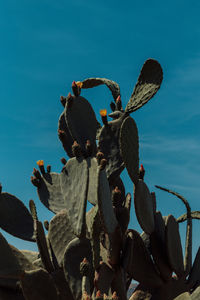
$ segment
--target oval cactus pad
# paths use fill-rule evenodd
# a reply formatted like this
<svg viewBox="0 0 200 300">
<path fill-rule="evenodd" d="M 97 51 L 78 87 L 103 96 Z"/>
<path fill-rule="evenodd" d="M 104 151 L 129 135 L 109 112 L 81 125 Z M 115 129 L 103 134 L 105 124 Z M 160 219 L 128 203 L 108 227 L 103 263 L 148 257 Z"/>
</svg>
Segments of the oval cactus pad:
<svg viewBox="0 0 200 300">
<path fill-rule="evenodd" d="M 99 136 L 99 146 L 98 144 L 99 149 L 104 155 L 104 156 L 107 161 L 106 170 L 107 176 L 109 179 L 109 181 L 116 177 L 120 175 L 124 168 L 124 164 L 123 160 L 121 156 L 119 143 L 120 137 L 120 129 L 124 119 L 122 116 L 122 118 L 112 121 L 108 122 L 108 125 L 104 125 L 100 131 Z"/>
<path fill-rule="evenodd" d="M 63 194 L 65 202 L 66 207 L 68 211 L 68 216 L 69 214 L 71 224 L 73 228 L 74 232 L 77 236 L 81 236 L 85 228 L 85 221 L 86 207 L 88 187 L 88 177 L 89 179 L 87 161 L 84 159 L 79 159 L 73 158 L 68 161 L 63 170 L 61 174 L 61 187 Z"/>
<path fill-rule="evenodd" d="M 132 252 L 130 256 L 129 254 L 129 260 L 127 272 L 131 277 L 132 278 L 138 281 L 146 286 L 153 287 L 157 287 L 163 284 L 163 282 L 157 272 L 150 255 L 140 235 L 137 231 L 133 230 L 132 230 L 128 233 L 128 237 L 129 241 L 128 241 L 130 249 L 127 250 Z"/>
<path fill-rule="evenodd" d="M 60 174 L 52 172 L 50 173 L 46 173 L 42 175 L 40 182 L 40 184 L 37 190 L 40 201 L 50 210 L 55 213 L 56 213 L 65 208 L 66 208 L 63 194 L 62 193 L 60 181 Z"/>
<path fill-rule="evenodd" d="M 96 205 L 98 201 L 98 166 L 97 159 L 95 158 L 87 158 L 87 163 L 89 171 L 89 181 L 88 192 L 87 199 L 91 204 Z"/>
<path fill-rule="evenodd" d="M 61 265 L 64 256 L 64 252 L 66 247 L 71 240 L 75 238 L 75 236 L 72 230 L 68 214 L 66 208 L 58 213 L 51 220 L 49 224 L 48 237 L 50 241 L 53 250 L 59 265 Z"/>
<path fill-rule="evenodd" d="M 75 238 L 70 242 L 66 248 L 64 256 L 63 265 L 65 276 L 75 300 L 77 300 L 81 299 L 82 289 L 82 276 L 80 272 L 80 264 L 83 260 L 85 257 L 90 264 L 91 267 L 92 265 L 92 252 L 90 242 L 88 239 L 83 239 Z M 91 285 L 91 289 L 93 286 L 93 276 L 91 276 Z"/>
<path fill-rule="evenodd" d="M 18 260 L 9 244 L 8 244 L 6 240 L 0 232 L 0 246 L 1 244 L 0 251 L 0 277 L 9 278 L 7 277 L 13 278 L 17 278 L 22 274 L 24 269 Z"/>
<path fill-rule="evenodd" d="M 65 109 L 60 116 L 58 123 L 58 133 L 59 131 L 63 132 L 63 135 L 58 134 L 59 137 L 63 145 L 64 150 L 66 151 L 69 157 L 73 157 L 74 156 L 72 152 L 72 146 L 74 141 L 72 137 L 66 122 L 65 117 Z"/>
<path fill-rule="evenodd" d="M 130 99 L 126 107 L 125 111 L 130 113 L 138 109 L 148 102 L 157 92 L 159 89 L 162 82 L 163 76 L 163 72 L 161 66 L 156 60 L 152 59 L 148 59 L 144 64 L 141 70 L 139 77 L 132 94 Z"/>
<path fill-rule="evenodd" d="M 90 140 L 91 144 L 95 145 L 96 141 L 96 136 L 98 125 L 95 114 L 92 107 L 88 101 L 84 98 L 80 96 L 79 97 L 75 97 L 70 104 L 66 106 L 65 113 L 65 117 L 68 127 L 73 138 L 80 145 L 83 150 L 85 150 L 85 147 L 87 140 Z"/>
<path fill-rule="evenodd" d="M 1 193 L 0 196 L 0 227 L 7 232 L 19 238 L 29 241 L 35 241 L 34 232 L 33 219 L 29 211 L 21 201 L 16 197 L 15 196 L 8 193 Z"/>
<path fill-rule="evenodd" d="M 128 117 L 123 121 L 120 132 L 120 146 L 121 154 L 131 180 L 136 184 L 138 180 L 139 164 L 139 143 L 137 126 L 134 120 L 130 117 Z"/>
<path fill-rule="evenodd" d="M 173 270 L 177 275 L 177 276 L 181 276 L 185 273 L 184 272 L 183 255 L 181 241 L 179 231 L 179 227 L 177 222 L 175 218 L 171 215 L 170 214 L 167 218 L 166 223 L 166 242 L 168 259 L 171 267 Z"/>
<path fill-rule="evenodd" d="M 136 215 L 139 223 L 144 232 L 151 234 L 154 230 L 155 226 L 154 219 L 154 208 L 151 195 L 147 186 L 143 181 L 144 180 L 139 179 L 137 184 L 135 185 L 134 200 Z"/>
<path fill-rule="evenodd" d="M 110 233 L 114 233 L 117 227 L 118 223 L 113 209 L 109 184 L 108 181 L 105 170 L 101 170 L 99 168 L 98 192 L 98 204 L 100 211 L 100 213 L 105 232 Z"/>
</svg>

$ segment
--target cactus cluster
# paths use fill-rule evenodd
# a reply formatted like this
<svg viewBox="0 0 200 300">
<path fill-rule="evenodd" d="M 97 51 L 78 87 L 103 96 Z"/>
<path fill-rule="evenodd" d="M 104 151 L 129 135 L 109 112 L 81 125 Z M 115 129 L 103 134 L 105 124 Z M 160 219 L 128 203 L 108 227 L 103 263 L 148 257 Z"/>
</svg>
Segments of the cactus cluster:
<svg viewBox="0 0 200 300">
<path fill-rule="evenodd" d="M 156 208 L 156 193 L 151 193 L 144 180 L 144 168 L 139 166 L 139 142 L 137 126 L 130 114 L 141 107 L 153 97 L 160 87 L 163 77 L 162 68 L 156 60 L 148 59 L 143 66 L 132 94 L 125 108 L 123 110 L 119 85 L 113 81 L 103 78 L 92 78 L 72 83 L 73 96 L 70 92 L 67 97 L 60 97 L 64 109 L 58 121 L 58 135 L 69 159 L 61 158 L 63 167 L 60 173 L 53 173 L 50 166 L 45 167 L 42 159 L 37 162 L 39 170 L 34 168 L 31 181 L 36 188 L 40 201 L 56 216 L 42 224 L 38 219 L 36 205 L 32 199 L 29 203 L 29 210 L 13 195 L 0 191 L 0 228 L 19 238 L 37 243 L 38 252 L 19 250 L 9 244 L 0 233 L 0 299 L 5 300 L 19 299 L 36 300 L 85 300 L 110 299 L 127 300 L 127 291 L 133 278 L 139 283 L 129 300 L 149 299 L 154 300 L 175 300 L 200 299 L 200 249 L 192 266 L 192 218 L 199 218 L 200 212 L 191 212 L 189 204 L 180 194 L 158 187 L 174 194 L 184 202 L 187 212 L 177 220 L 171 215 L 163 216 Z M 102 127 L 98 121 L 90 103 L 80 95 L 82 90 L 95 87 L 104 83 L 110 90 L 114 100 L 110 105 L 112 111 L 109 115 L 113 120 L 108 121 L 107 110 L 101 110 Z M 131 194 L 126 192 L 120 174 L 126 168 L 134 187 L 134 204 L 136 216 L 143 231 L 141 234 L 128 227 L 130 218 Z M 187 221 L 185 256 L 183 255 L 178 222 Z M 87 201 L 91 202 L 92 208 L 86 212 Z"/>
</svg>

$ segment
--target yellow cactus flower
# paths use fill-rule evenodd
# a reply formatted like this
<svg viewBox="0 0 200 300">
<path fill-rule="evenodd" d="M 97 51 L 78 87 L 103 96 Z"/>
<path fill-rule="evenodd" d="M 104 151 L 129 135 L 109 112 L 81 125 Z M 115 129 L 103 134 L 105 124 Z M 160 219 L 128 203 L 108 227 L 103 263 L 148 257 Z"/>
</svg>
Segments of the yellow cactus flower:
<svg viewBox="0 0 200 300">
<path fill-rule="evenodd" d="M 103 117 L 107 116 L 107 110 L 106 109 L 102 109 L 101 111 L 100 109 L 100 115 Z"/>
<path fill-rule="evenodd" d="M 76 84 L 79 88 L 82 88 L 83 84 L 81 81 L 77 81 Z"/>
<path fill-rule="evenodd" d="M 38 166 L 44 166 L 44 161 L 42 160 L 38 160 L 37 163 Z"/>
</svg>

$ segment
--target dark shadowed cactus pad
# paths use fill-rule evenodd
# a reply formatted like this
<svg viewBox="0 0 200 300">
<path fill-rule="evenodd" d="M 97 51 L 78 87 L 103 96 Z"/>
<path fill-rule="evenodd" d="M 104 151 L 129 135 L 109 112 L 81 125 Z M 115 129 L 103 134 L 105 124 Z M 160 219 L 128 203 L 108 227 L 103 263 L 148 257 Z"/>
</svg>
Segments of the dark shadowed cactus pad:
<svg viewBox="0 0 200 300">
<path fill-rule="evenodd" d="M 98 188 L 98 204 L 102 221 L 102 223 L 104 227 L 105 232 L 110 233 L 114 233 L 117 227 L 118 223 L 113 209 L 109 184 L 106 174 L 105 170 L 100 170 L 99 168 Z"/>
<path fill-rule="evenodd" d="M 65 204 L 68 211 L 68 216 L 69 214 L 71 225 L 72 223 L 74 233 L 79 236 L 83 233 L 85 226 L 85 219 L 86 207 L 88 187 L 88 178 L 89 178 L 87 162 L 85 159 L 79 159 L 73 158 L 68 161 L 63 170 L 61 174 L 61 184 L 62 192 L 64 196 Z"/>
<path fill-rule="evenodd" d="M 168 262 L 165 239 L 165 225 L 164 221 L 160 212 L 156 212 L 155 215 L 155 228 L 154 232 L 150 235 L 151 249 L 151 253 L 153 257 L 155 263 L 161 275 L 161 276 L 164 280 L 168 280 L 171 278 L 172 274 L 172 270 Z"/>
<path fill-rule="evenodd" d="M 65 208 L 66 208 L 63 194 L 61 188 L 60 178 L 60 174 L 59 174 L 52 172 L 51 173 L 47 173 L 43 174 L 41 180 L 40 179 L 40 184 L 37 190 L 40 201 L 50 210 L 55 213 L 56 213 Z"/>
<path fill-rule="evenodd" d="M 140 179 L 139 179 L 137 184 L 135 186 L 134 200 L 136 215 L 139 223 L 141 227 L 146 233 L 151 234 L 154 230 L 155 226 L 154 219 L 154 208 L 152 198 L 148 188 L 146 184 Z"/>
<path fill-rule="evenodd" d="M 59 299 L 57 295 L 56 287 L 55 287 L 53 279 L 47 271 L 43 269 L 36 269 L 38 270 L 30 271 L 26 271 L 23 275 L 21 279 L 21 284 L 23 293 L 25 297 L 25 299 L 30 300 L 42 300 L 46 299 L 51 300 L 57 300 Z"/>
<path fill-rule="evenodd" d="M 138 281 L 146 286 L 151 287 L 156 287 L 160 286 L 164 283 L 163 282 L 160 277 L 155 268 L 150 255 L 141 237 L 137 231 L 133 230 L 131 230 L 128 235 L 126 243 L 127 243 L 126 251 L 127 251 L 126 255 L 128 256 L 129 260 L 127 266 L 128 264 L 127 270 L 128 274 L 134 279 Z"/>
<path fill-rule="evenodd" d="M 120 132 L 120 146 L 121 154 L 131 180 L 136 184 L 138 180 L 139 164 L 139 143 L 137 126 L 134 120 L 130 117 L 128 117 L 123 121 Z"/>
<path fill-rule="evenodd" d="M 65 109 L 60 116 L 58 124 L 58 130 L 60 130 L 64 132 L 64 136 L 62 140 L 61 141 L 63 145 L 64 150 L 66 151 L 69 157 L 73 157 L 74 156 L 72 152 L 72 146 L 74 141 L 72 137 L 67 124 L 65 118 Z"/>
<path fill-rule="evenodd" d="M 50 241 L 53 250 L 59 264 L 60 266 L 63 260 L 64 254 L 65 249 L 69 242 L 75 238 L 70 222 L 68 214 L 66 209 L 65 209 L 56 214 L 51 220 L 49 224 L 48 237 Z"/>
<path fill-rule="evenodd" d="M 0 277 L 8 278 L 6 277 L 15 278 L 19 278 L 19 275 L 23 273 L 23 267 L 18 260 L 12 249 L 5 239 L 1 233 L 0 235 Z"/>
<path fill-rule="evenodd" d="M 73 295 L 75 300 L 77 300 L 81 299 L 82 289 L 82 277 L 80 273 L 80 264 L 84 258 L 86 258 L 92 267 L 92 252 L 90 242 L 88 239 L 82 239 L 76 238 L 70 242 L 66 248 L 64 256 L 63 267 L 66 279 L 68 282 Z M 93 288 L 93 274 L 91 274 L 91 284 L 91 288 Z"/>
<path fill-rule="evenodd" d="M 120 175 L 124 168 L 124 164 L 120 151 L 120 131 L 122 123 L 124 119 L 124 117 L 119 118 L 119 119 L 112 121 L 109 122 L 108 125 L 104 125 L 101 130 L 99 136 L 99 149 L 104 155 L 107 161 L 106 170 L 107 176 L 110 182 L 113 178 L 114 178 Z"/>
<path fill-rule="evenodd" d="M 179 231 L 179 227 L 177 222 L 175 218 L 171 215 L 170 214 L 167 218 L 166 223 L 166 242 L 168 258 L 170 265 L 173 270 L 177 275 L 178 276 L 182 276 L 184 272 L 183 255 L 181 241 Z"/>
<path fill-rule="evenodd" d="M 3 300 L 25 300 L 25 299 L 21 291 L 17 290 L 13 290 L 6 288 L 2 288 L 4 287 L 0 288 L 0 299 Z"/>
<path fill-rule="evenodd" d="M 92 107 L 88 101 L 84 98 L 80 96 L 79 97 L 75 97 L 70 105 L 67 105 L 65 111 L 65 117 L 68 127 L 73 138 L 76 142 L 82 146 L 80 147 L 84 150 L 85 149 L 85 145 L 88 139 L 93 145 L 96 143 L 96 134 L 98 126 L 98 125 L 95 114 Z"/>
<path fill-rule="evenodd" d="M 192 287 L 196 284 L 197 280 L 199 283 L 200 279 L 200 248 L 199 248 L 194 261 L 190 274 L 188 280 Z"/>
<path fill-rule="evenodd" d="M 148 102 L 156 93 L 160 87 L 161 83 L 162 83 L 163 75 L 162 69 L 160 65 L 156 60 L 152 59 L 148 59 L 144 64 L 142 68 L 136 85 L 134 89 L 130 99 L 126 107 L 125 111 L 130 113 L 138 109 Z"/>
<path fill-rule="evenodd" d="M 23 269 L 24 270 L 31 270 L 35 269 L 35 268 L 32 263 L 30 259 L 29 260 L 25 254 L 24 256 L 24 253 L 12 245 L 9 244 L 10 248 L 11 248 L 13 253 L 17 260 L 19 264 Z"/>
<path fill-rule="evenodd" d="M 1 193 L 0 196 L 0 227 L 4 230 L 13 235 L 19 238 L 30 241 L 35 241 L 33 224 L 33 220 L 31 215 L 30 213 L 23 203 L 16 197 L 8 193 Z"/>
</svg>

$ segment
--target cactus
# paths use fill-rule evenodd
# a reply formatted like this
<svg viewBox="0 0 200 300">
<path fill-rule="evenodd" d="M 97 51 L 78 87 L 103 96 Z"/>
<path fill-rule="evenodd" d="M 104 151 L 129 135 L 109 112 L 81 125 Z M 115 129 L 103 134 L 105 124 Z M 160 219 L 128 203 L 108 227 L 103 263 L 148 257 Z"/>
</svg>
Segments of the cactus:
<svg viewBox="0 0 200 300">
<path fill-rule="evenodd" d="M 157 187 L 173 194 L 182 200 L 186 207 L 187 213 L 176 220 L 172 215 L 165 217 L 156 208 L 156 194 L 150 191 L 144 180 L 145 171 L 143 166 L 139 167 L 139 142 L 137 125 L 130 114 L 144 105 L 158 92 L 164 76 L 160 64 L 152 59 L 148 59 L 143 66 L 136 85 L 124 110 L 123 108 L 119 85 L 114 81 L 104 78 L 90 78 L 72 83 L 72 93 L 60 99 L 64 108 L 58 123 L 58 136 L 70 160 L 60 159 L 64 165 L 60 173 L 51 172 L 51 166 L 45 167 L 42 159 L 37 162 L 39 170 L 34 168 L 31 181 L 36 188 L 40 200 L 44 206 L 55 214 L 51 220 L 43 223 L 48 232 L 46 236 L 42 223 L 38 218 L 35 202 L 30 200 L 30 212 L 16 196 L 0 191 L 0 227 L 16 237 L 38 243 L 38 252 L 20 251 L 8 243 L 0 233 L 0 298 L 4 300 L 10 299 L 29 300 L 41 299 L 70 300 L 100 300 L 104 299 L 127 300 L 127 291 L 132 279 L 137 280 L 139 283 L 129 300 L 149 299 L 153 300 L 194 299 L 199 298 L 200 272 L 200 249 L 192 266 L 192 219 L 200 216 L 200 212 L 192 212 L 186 199 L 174 192 L 164 188 Z M 96 87 L 103 84 L 107 85 L 112 94 L 113 100 L 110 105 L 112 112 L 108 115 L 106 109 L 101 110 L 102 128 L 98 121 L 90 103 L 80 95 L 82 90 Z M 131 202 L 131 193 L 127 193 L 120 175 L 125 167 L 134 186 L 134 206 L 137 219 L 143 231 L 141 234 L 129 226 Z M 185 253 L 184 260 L 178 222 L 187 221 Z M 93 205 L 86 213 L 87 201 Z"/>
</svg>

